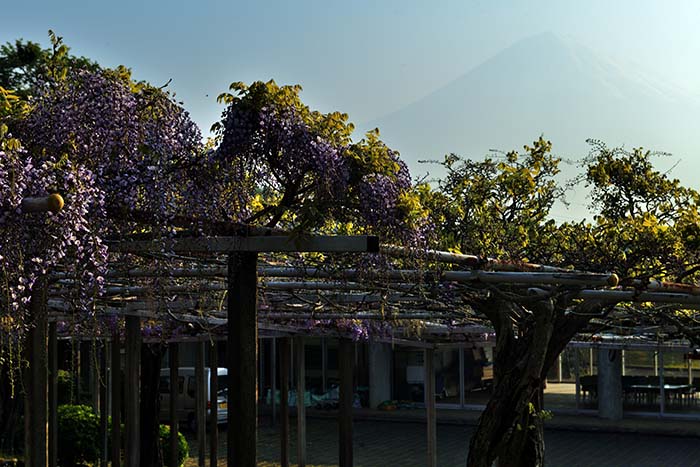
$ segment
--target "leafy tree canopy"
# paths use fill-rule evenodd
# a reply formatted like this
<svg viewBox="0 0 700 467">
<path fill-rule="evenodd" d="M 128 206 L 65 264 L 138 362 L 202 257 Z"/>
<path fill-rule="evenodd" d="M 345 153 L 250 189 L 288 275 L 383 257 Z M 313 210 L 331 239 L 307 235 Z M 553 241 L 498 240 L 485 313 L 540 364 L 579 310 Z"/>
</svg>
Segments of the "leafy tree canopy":
<svg viewBox="0 0 700 467">
<path fill-rule="evenodd" d="M 213 165 L 225 185 L 218 192 L 236 192 L 241 220 L 272 226 L 285 226 L 307 231 L 320 229 L 328 231 L 351 230 L 356 232 L 371 231 L 398 236 L 416 231 L 425 215 L 418 198 L 413 190 L 408 169 L 397 153 L 389 148 L 380 140 L 378 130 L 370 131 L 359 141 L 353 141 L 351 135 L 354 128 L 347 115 L 339 112 L 323 113 L 312 110 L 300 100 L 301 86 L 279 86 L 274 81 L 246 84 L 238 82 L 231 85 L 230 92 L 219 95 L 219 101 L 228 104 L 220 122 L 214 125 L 218 146 L 212 157 Z"/>
<path fill-rule="evenodd" d="M 13 90 L 21 96 L 25 97 L 34 92 L 49 78 L 65 72 L 69 69 L 79 69 L 95 71 L 100 68 L 97 63 L 85 57 L 77 57 L 69 54 L 69 48 L 62 43 L 62 39 L 50 31 L 49 34 L 53 48 L 42 48 L 40 44 L 34 42 L 17 39 L 14 43 L 8 42 L 0 47 L 0 87 Z"/>
<path fill-rule="evenodd" d="M 544 238 L 555 226 L 555 222 L 548 217 L 551 208 L 556 201 L 562 199 L 564 191 L 557 184 L 554 177 L 558 174 L 559 159 L 551 154 L 551 143 L 541 138 L 529 146 L 525 146 L 523 154 L 513 151 L 508 153 L 502 158 L 488 157 L 480 161 L 462 158 L 453 154 L 446 156 L 442 164 L 447 170 L 447 174 L 439 183 L 436 190 L 430 190 L 424 186 L 421 191 L 425 204 L 429 207 L 441 247 L 454 251 L 506 259 L 519 259 L 540 260 L 547 253 L 542 250 Z"/>
</svg>

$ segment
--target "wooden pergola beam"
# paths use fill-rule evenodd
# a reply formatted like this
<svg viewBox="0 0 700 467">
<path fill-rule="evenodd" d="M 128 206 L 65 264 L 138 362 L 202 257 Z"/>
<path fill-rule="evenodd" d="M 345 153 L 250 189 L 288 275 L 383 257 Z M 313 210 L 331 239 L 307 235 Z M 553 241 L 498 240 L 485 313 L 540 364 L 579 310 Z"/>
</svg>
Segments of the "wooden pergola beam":
<svg viewBox="0 0 700 467">
<path fill-rule="evenodd" d="M 684 293 L 658 292 L 640 292 L 632 290 L 581 290 L 575 298 L 595 300 L 614 303 L 631 302 L 641 303 L 645 302 L 660 303 L 670 303 L 682 305 L 700 305 L 700 296 Z"/>
<path fill-rule="evenodd" d="M 381 252 L 389 256 L 401 257 L 424 258 L 436 262 L 458 264 L 472 268 L 487 269 L 502 271 L 557 272 L 578 272 L 569 269 L 520 261 L 502 260 L 491 258 L 485 258 L 473 255 L 462 254 L 436 250 L 427 250 L 415 248 L 390 245 L 381 245 Z"/>
<path fill-rule="evenodd" d="M 608 286 L 613 287 L 617 286 L 619 279 L 616 274 L 609 274 L 558 272 L 526 272 L 492 271 L 475 270 L 471 271 L 447 271 L 442 274 L 442 280 L 469 283 L 474 282 L 497 283 L 520 284 L 544 284 L 598 286 Z"/>
<path fill-rule="evenodd" d="M 322 253 L 343 252 L 379 252 L 379 238 L 375 236 L 333 236 L 314 235 L 306 237 L 282 236 L 236 237 L 180 238 L 157 241 L 134 241 L 117 243 L 110 246 L 110 251 L 124 253 L 140 253 L 166 250 L 175 253 L 220 253 L 249 252 L 253 253 L 264 252 L 318 252 Z"/>
</svg>

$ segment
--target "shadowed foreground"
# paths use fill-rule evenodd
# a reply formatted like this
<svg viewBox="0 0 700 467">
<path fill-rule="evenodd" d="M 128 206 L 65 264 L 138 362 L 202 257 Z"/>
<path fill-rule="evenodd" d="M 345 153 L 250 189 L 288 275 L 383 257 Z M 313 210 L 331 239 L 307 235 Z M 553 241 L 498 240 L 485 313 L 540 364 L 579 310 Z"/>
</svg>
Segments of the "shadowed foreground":
<svg viewBox="0 0 700 467">
<path fill-rule="evenodd" d="M 547 467 L 621 467 L 625 466 L 644 467 L 686 467 L 700 464 L 700 441 L 694 437 L 676 437 L 622 433 L 604 433 L 545 430 Z M 355 432 L 355 467 L 381 467 L 395 465 L 406 467 L 423 467 L 425 463 L 425 428 L 422 424 L 407 422 L 357 421 L 354 426 Z M 307 431 L 308 446 L 307 451 L 309 467 L 337 467 L 337 425 L 332 419 L 309 419 Z M 469 437 L 474 427 L 470 426 L 438 425 L 438 464 L 442 467 L 465 467 Z M 268 426 L 262 426 L 259 430 L 259 467 L 277 467 L 279 458 L 279 444 L 277 432 Z M 291 443 L 292 463 L 295 458 L 295 434 L 293 429 Z M 196 466 L 196 458 L 191 458 L 186 465 L 190 467 Z M 191 453 L 196 455 L 196 444 L 193 440 Z M 221 443 L 220 453 L 225 453 L 225 442 Z M 226 466 L 225 459 L 219 459 L 219 466 Z"/>
</svg>

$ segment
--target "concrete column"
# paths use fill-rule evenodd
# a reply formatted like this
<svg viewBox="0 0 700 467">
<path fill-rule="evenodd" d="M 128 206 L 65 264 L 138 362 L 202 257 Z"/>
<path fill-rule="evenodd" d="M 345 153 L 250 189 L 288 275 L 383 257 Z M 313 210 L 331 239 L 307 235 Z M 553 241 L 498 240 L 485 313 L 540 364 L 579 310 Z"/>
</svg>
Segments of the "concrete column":
<svg viewBox="0 0 700 467">
<path fill-rule="evenodd" d="M 605 419 L 618 420 L 622 419 L 623 415 L 622 380 L 622 362 L 620 349 L 604 349 L 600 348 L 598 352 L 598 416 Z"/>
<path fill-rule="evenodd" d="M 387 400 L 391 400 L 391 381 L 392 353 L 391 344 L 374 342 L 370 342 L 368 346 L 369 354 L 369 404 L 371 409 L 376 409 L 378 405 Z"/>
</svg>

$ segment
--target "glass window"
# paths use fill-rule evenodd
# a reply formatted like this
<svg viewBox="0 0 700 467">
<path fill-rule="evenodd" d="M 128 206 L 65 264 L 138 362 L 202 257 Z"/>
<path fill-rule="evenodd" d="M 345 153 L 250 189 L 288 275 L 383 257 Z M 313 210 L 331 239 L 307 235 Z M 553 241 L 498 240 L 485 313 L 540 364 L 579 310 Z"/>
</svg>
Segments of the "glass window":
<svg viewBox="0 0 700 467">
<path fill-rule="evenodd" d="M 436 350 L 434 359 L 436 400 L 441 403 L 456 404 L 460 404 L 460 396 L 459 392 L 460 384 L 459 379 L 460 375 L 459 368 L 459 349 L 451 349 L 447 350 Z"/>
<path fill-rule="evenodd" d="M 401 348 L 397 346 L 394 352 L 394 383 L 393 388 L 394 394 L 394 398 L 399 401 L 424 402 L 424 382 L 423 351 L 405 348 Z"/>
<path fill-rule="evenodd" d="M 671 413 L 696 414 L 700 413 L 700 409 L 697 404 L 696 386 L 692 378 L 693 368 L 693 363 L 698 361 L 691 360 L 686 352 L 680 352 L 664 351 L 662 360 L 663 360 L 665 399 L 665 411 Z"/>
<path fill-rule="evenodd" d="M 623 402 L 625 411 L 644 412 L 660 412 L 660 386 L 659 382 L 658 353 L 654 351 L 644 350 L 628 350 L 624 351 L 622 378 Z"/>
<path fill-rule="evenodd" d="M 493 348 L 489 347 L 480 347 L 478 348 L 466 348 L 463 350 L 464 356 L 464 376 L 465 404 L 485 405 L 488 401 L 490 397 L 493 385 Z"/>
<path fill-rule="evenodd" d="M 590 354 L 589 349 L 583 349 L 572 347 L 566 347 L 548 373 L 544 394 L 544 407 L 549 410 L 563 409 L 576 410 L 576 359 L 578 354 L 579 364 L 579 371 L 590 373 Z M 587 408 L 592 408 L 596 403 L 593 394 L 597 393 L 597 389 L 592 388 L 598 383 L 594 381 L 588 381 L 584 378 L 581 383 L 586 383 L 585 390 L 585 403 L 591 405 Z M 584 387 L 581 385 L 581 402 L 583 403 Z"/>
<path fill-rule="evenodd" d="M 170 376 L 161 376 L 159 383 L 159 393 L 171 393 L 170 384 Z M 178 393 L 181 394 L 183 393 L 184 383 L 184 377 L 180 376 L 178 378 Z"/>
</svg>

